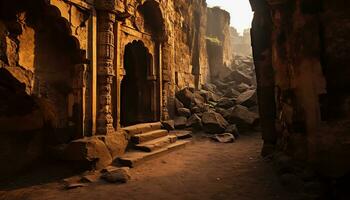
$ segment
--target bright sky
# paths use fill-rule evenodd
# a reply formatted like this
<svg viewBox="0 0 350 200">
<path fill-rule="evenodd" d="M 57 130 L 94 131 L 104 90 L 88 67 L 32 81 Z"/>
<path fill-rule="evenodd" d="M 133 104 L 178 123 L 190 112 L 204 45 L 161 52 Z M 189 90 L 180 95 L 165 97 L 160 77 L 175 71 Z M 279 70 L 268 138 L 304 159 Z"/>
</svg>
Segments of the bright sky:
<svg viewBox="0 0 350 200">
<path fill-rule="evenodd" d="M 235 27 L 240 34 L 242 34 L 244 29 L 250 28 L 253 16 L 250 5 L 249 0 L 207 0 L 208 5 L 209 7 L 218 6 L 225 10 L 229 12 L 231 16 L 231 26 Z"/>
</svg>

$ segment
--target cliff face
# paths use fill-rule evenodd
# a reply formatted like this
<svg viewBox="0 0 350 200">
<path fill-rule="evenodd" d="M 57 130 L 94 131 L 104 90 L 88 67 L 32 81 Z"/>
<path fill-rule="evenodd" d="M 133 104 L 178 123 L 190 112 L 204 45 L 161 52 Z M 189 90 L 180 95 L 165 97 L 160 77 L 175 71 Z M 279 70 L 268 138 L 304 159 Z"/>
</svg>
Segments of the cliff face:
<svg viewBox="0 0 350 200">
<path fill-rule="evenodd" d="M 273 143 L 277 140 L 279 147 L 293 157 L 300 160 L 307 160 L 314 164 L 314 167 L 324 174 L 336 177 L 349 173 L 350 163 L 343 159 L 348 157 L 350 151 L 348 143 L 349 139 L 349 92 L 346 88 L 350 86 L 348 65 L 349 61 L 349 35 L 350 25 L 349 8 L 344 1 L 334 1 L 330 0 L 318 1 L 299 0 L 295 1 L 251 1 L 255 14 L 252 33 L 254 54 L 258 78 L 258 85 L 260 85 L 260 102 L 267 110 L 262 109 L 263 132 L 265 132 L 265 142 Z M 274 136 L 274 118 L 270 111 L 276 110 L 278 118 L 277 133 Z M 276 105 L 272 105 L 276 98 Z"/>
<path fill-rule="evenodd" d="M 246 56 L 252 56 L 251 39 L 250 33 L 250 29 L 248 29 L 244 30 L 244 32 L 242 36 L 240 35 L 234 27 L 230 27 L 231 45 L 234 54 Z"/>
<path fill-rule="evenodd" d="M 206 10 L 207 6 L 205 0 L 199 0 L 191 1 L 182 0 L 178 1 L 169 1 L 167 6 L 163 9 L 168 17 L 165 19 L 169 29 L 168 36 L 168 40 L 163 47 L 163 65 L 168 67 L 167 72 L 169 79 L 165 96 L 168 109 L 170 116 L 173 116 L 174 110 L 174 102 L 175 92 L 185 87 L 189 87 L 198 88 L 209 80 L 209 66 L 207 56 L 207 51 L 205 42 L 206 32 Z"/>
<path fill-rule="evenodd" d="M 219 77 L 222 78 L 225 74 L 227 66 L 230 66 L 233 60 L 233 49 L 231 44 L 230 21 L 230 16 L 228 12 L 217 7 L 212 8 L 207 8 L 207 44 L 209 64 L 211 73 L 211 77 L 215 78 Z"/>
</svg>

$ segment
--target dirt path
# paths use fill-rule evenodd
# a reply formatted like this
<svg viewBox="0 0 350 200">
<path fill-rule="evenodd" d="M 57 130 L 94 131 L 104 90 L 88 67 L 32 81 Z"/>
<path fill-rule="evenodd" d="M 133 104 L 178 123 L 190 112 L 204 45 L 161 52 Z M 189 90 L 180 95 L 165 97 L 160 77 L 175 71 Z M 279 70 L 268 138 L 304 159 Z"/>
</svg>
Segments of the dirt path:
<svg viewBox="0 0 350 200">
<path fill-rule="evenodd" d="M 284 200 L 293 199 L 297 199 L 283 189 L 270 164 L 264 161 L 259 155 L 262 143 L 259 133 L 248 136 L 242 136 L 236 143 L 230 144 L 221 144 L 202 139 L 194 141 L 195 143 L 183 149 L 171 153 L 145 163 L 135 169 L 131 169 L 132 179 L 128 184 L 118 185 L 103 183 L 92 184 L 87 187 L 70 190 L 62 190 L 62 184 L 57 182 L 50 183 L 22 188 L 8 191 L 0 191 L 0 199 L 17 200 L 97 200 L 101 199 L 126 200 L 167 200 L 171 199 L 180 200 L 232 200 L 269 200 L 280 199 Z"/>
</svg>

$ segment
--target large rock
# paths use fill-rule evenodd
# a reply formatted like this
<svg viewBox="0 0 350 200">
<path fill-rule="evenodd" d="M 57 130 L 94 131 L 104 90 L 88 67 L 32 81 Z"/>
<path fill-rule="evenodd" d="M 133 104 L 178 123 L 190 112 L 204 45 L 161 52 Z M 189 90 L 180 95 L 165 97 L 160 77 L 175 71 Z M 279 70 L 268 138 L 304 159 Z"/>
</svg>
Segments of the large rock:
<svg viewBox="0 0 350 200">
<path fill-rule="evenodd" d="M 178 110 L 177 108 L 177 113 L 179 116 L 186 117 L 187 118 L 191 116 L 191 112 L 190 109 L 186 108 L 179 108 Z"/>
<path fill-rule="evenodd" d="M 240 94 L 240 92 L 239 92 L 233 88 L 229 88 L 225 93 L 224 96 L 230 98 L 234 97 L 235 98 L 239 96 Z"/>
<path fill-rule="evenodd" d="M 247 91 L 248 90 L 252 88 L 248 85 L 244 83 L 242 83 L 238 85 L 235 87 L 235 91 L 236 89 L 237 91 L 242 93 L 243 92 Z"/>
<path fill-rule="evenodd" d="M 91 137 L 75 140 L 68 144 L 68 145 L 64 151 L 64 159 L 77 162 L 81 163 L 83 168 L 102 169 L 107 166 L 111 164 L 113 160 L 109 150 L 103 141 L 96 137 Z"/>
<path fill-rule="evenodd" d="M 224 98 L 220 100 L 216 105 L 218 107 L 227 109 L 232 107 L 236 105 L 235 100 L 235 99 Z"/>
<path fill-rule="evenodd" d="M 196 92 L 193 94 L 192 105 L 193 106 L 204 107 L 204 104 L 207 102 L 204 97 L 200 94 L 202 93 Z"/>
<path fill-rule="evenodd" d="M 175 130 L 175 124 L 174 120 L 166 120 L 168 121 L 164 121 L 160 122 L 162 123 L 162 128 L 168 130 L 168 131 Z"/>
<path fill-rule="evenodd" d="M 214 83 L 217 87 L 218 89 L 222 91 L 227 89 L 229 85 L 228 84 L 223 82 L 219 80 L 215 80 Z"/>
<path fill-rule="evenodd" d="M 207 83 L 203 85 L 203 89 L 209 91 L 213 92 L 214 93 L 215 93 L 217 89 L 216 86 L 216 85 L 209 83 Z"/>
<path fill-rule="evenodd" d="M 205 112 L 207 112 L 209 108 L 209 105 L 208 107 L 206 106 L 201 107 L 197 106 L 195 106 L 191 108 L 191 112 L 197 114 Z"/>
<path fill-rule="evenodd" d="M 175 101 L 175 106 L 176 110 L 182 108 L 184 108 L 184 104 L 179 100 L 176 98 L 175 97 L 174 103 Z"/>
<path fill-rule="evenodd" d="M 123 130 L 119 130 L 119 131 L 112 133 L 109 134 L 105 136 L 97 136 L 100 140 L 104 142 L 109 151 L 111 155 L 112 159 L 114 159 L 121 156 L 125 153 L 126 148 L 128 144 L 127 133 Z"/>
<path fill-rule="evenodd" d="M 257 104 L 257 99 L 256 90 L 246 90 L 248 91 L 244 92 L 237 97 L 236 103 L 244 106 L 249 107 L 256 106 Z"/>
<path fill-rule="evenodd" d="M 203 126 L 201 118 L 196 114 L 193 114 L 187 121 L 186 126 L 188 127 L 192 127 L 196 129 L 201 129 Z"/>
<path fill-rule="evenodd" d="M 212 134 L 216 134 L 223 133 L 229 124 L 228 123 L 219 113 L 212 111 L 207 112 L 203 113 L 202 118 L 203 127 L 205 131 Z"/>
<path fill-rule="evenodd" d="M 229 110 L 231 113 L 229 117 L 229 121 L 232 123 L 233 123 L 237 124 L 239 129 L 247 129 L 251 128 L 257 124 L 259 119 L 259 117 L 257 114 L 250 111 L 246 107 L 239 105 L 238 105 Z"/>
<path fill-rule="evenodd" d="M 220 97 L 216 94 L 212 92 L 208 92 L 208 99 L 209 101 L 218 102 L 220 99 Z"/>
<path fill-rule="evenodd" d="M 236 70 L 232 72 L 229 77 L 229 80 L 233 80 L 237 82 L 238 83 L 244 83 L 248 85 L 252 84 L 252 79 L 254 78 L 249 75 L 245 74 L 242 71 Z"/>
<path fill-rule="evenodd" d="M 227 109 L 222 108 L 218 107 L 217 108 L 216 106 L 215 111 L 220 114 L 226 119 L 228 119 L 229 115 L 230 117 L 231 112 Z"/>
<path fill-rule="evenodd" d="M 175 117 L 174 122 L 176 130 L 177 129 L 181 129 L 186 128 L 187 120 L 187 118 L 185 117 L 179 116 L 181 117 Z"/>
<path fill-rule="evenodd" d="M 187 88 L 184 89 L 176 93 L 176 97 L 181 101 L 186 108 L 190 108 L 193 98 L 194 94 Z"/>
<path fill-rule="evenodd" d="M 204 99 L 206 103 L 207 102 L 209 101 L 209 93 L 212 93 L 210 91 L 202 90 L 201 90 L 196 93 L 200 94 Z"/>
</svg>

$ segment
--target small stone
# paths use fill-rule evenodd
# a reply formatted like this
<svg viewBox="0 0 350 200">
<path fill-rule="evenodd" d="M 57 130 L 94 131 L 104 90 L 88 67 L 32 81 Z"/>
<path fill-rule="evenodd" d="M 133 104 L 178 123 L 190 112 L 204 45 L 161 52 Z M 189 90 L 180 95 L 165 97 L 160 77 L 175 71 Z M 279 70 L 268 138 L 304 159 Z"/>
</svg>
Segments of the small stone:
<svg viewBox="0 0 350 200">
<path fill-rule="evenodd" d="M 239 132 L 237 126 L 235 124 L 231 124 L 233 125 L 228 126 L 225 131 L 225 132 L 233 134 L 235 137 L 236 138 L 240 137 L 239 136 Z"/>
<path fill-rule="evenodd" d="M 233 143 L 235 141 L 235 137 L 232 134 L 228 133 L 225 133 L 221 134 L 217 134 L 212 138 L 215 140 L 221 143 Z"/>
<path fill-rule="evenodd" d="M 84 183 L 93 183 L 99 181 L 101 175 L 100 172 L 96 171 L 89 171 L 91 172 L 87 172 L 84 174 L 83 175 L 80 181 Z"/>
<path fill-rule="evenodd" d="M 102 176 L 102 178 L 108 182 L 113 183 L 127 183 L 130 179 L 131 177 L 129 173 L 129 168 L 125 168 L 125 167 L 123 168 L 116 168 L 115 170 L 108 172 L 104 173 Z"/>
</svg>

